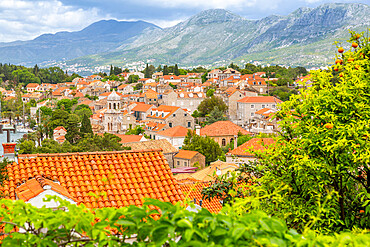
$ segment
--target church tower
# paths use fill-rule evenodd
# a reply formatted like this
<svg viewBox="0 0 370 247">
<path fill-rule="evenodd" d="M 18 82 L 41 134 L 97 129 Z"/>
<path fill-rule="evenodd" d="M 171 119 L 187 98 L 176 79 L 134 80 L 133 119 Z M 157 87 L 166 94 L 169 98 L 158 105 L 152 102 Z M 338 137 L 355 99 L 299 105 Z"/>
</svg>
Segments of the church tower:
<svg viewBox="0 0 370 247">
<path fill-rule="evenodd" d="M 121 101 L 120 96 L 115 92 L 117 91 L 112 91 L 112 92 L 107 98 L 107 110 L 105 114 L 104 115 L 104 130 L 105 132 L 114 133 L 119 133 L 121 130 L 122 115 L 121 110 Z"/>
</svg>

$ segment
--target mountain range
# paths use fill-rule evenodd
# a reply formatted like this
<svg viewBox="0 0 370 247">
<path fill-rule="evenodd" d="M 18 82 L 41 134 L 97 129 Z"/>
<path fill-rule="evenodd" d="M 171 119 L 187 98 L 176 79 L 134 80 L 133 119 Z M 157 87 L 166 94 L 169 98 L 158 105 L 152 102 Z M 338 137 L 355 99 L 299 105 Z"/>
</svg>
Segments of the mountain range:
<svg viewBox="0 0 370 247">
<path fill-rule="evenodd" d="M 129 22 L 110 20 L 97 22 L 78 32 L 62 32 L 42 35 L 33 40 L 20 42 L 0 43 L 0 62 L 31 65 L 37 63 L 45 64 L 62 61 L 67 65 L 99 66 L 113 64 L 120 67 L 125 63 L 141 61 L 153 64 L 178 64 L 182 66 L 217 65 L 227 64 L 231 61 L 238 62 L 244 62 L 255 60 L 265 63 L 308 67 L 328 64 L 335 51 L 334 41 L 343 41 L 349 38 L 348 30 L 367 31 L 370 25 L 370 6 L 363 4 L 337 4 L 333 3 L 322 5 L 316 8 L 300 8 L 288 15 L 282 16 L 273 15 L 259 20 L 249 20 L 226 10 L 220 9 L 214 9 L 203 11 L 172 27 L 163 29 L 153 24 L 142 21 Z"/>
</svg>

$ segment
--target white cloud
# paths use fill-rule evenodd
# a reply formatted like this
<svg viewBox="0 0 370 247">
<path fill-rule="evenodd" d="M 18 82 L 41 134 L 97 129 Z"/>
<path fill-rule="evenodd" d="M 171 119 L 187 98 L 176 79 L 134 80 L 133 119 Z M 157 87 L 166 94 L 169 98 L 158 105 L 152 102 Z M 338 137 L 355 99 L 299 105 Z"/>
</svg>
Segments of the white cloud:
<svg viewBox="0 0 370 247">
<path fill-rule="evenodd" d="M 228 1 L 222 0 L 209 0 L 205 1 L 199 0 L 151 0 L 147 2 L 149 3 L 148 4 L 160 5 L 164 7 L 171 7 L 169 8 L 180 7 L 187 8 L 187 6 L 194 8 L 204 8 L 208 9 L 221 8 L 235 8 L 248 7 L 255 6 L 256 4 L 261 2 L 262 1 L 252 0 L 226 0 Z M 270 1 L 273 2 L 273 0 Z"/>
<path fill-rule="evenodd" d="M 168 20 L 153 19 L 148 21 L 162 28 L 165 28 L 174 26 L 179 23 L 187 19 Z"/>
<path fill-rule="evenodd" d="M 98 20 L 109 18 L 109 16 L 101 16 L 96 8 L 83 9 L 64 5 L 61 1 L 57 0 L 46 1 L 40 0 L 35 1 L 19 0 L 0 0 L 0 41 L 5 42 L 17 40 L 28 40 L 36 37 L 44 33 L 54 33 L 60 31 L 74 31 L 79 30 Z"/>
</svg>

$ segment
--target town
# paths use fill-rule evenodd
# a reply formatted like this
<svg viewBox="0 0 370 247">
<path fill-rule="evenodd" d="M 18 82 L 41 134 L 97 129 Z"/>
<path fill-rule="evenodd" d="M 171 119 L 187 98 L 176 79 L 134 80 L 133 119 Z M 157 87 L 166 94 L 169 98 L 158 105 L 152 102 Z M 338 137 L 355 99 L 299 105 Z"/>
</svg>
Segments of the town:
<svg viewBox="0 0 370 247">
<path fill-rule="evenodd" d="M 120 243 L 151 243 L 160 246 L 172 243 L 205 240 L 227 246 L 225 240 L 239 247 L 241 239 L 247 243 L 263 237 L 253 236 L 263 230 L 279 237 L 289 244 L 303 241 L 295 230 L 288 230 L 288 226 L 304 233 L 308 223 L 321 207 L 336 222 L 322 220 L 311 228 L 320 230 L 328 228 L 334 231 L 348 227 L 367 227 L 369 207 L 356 193 L 361 190 L 365 199 L 369 184 L 364 179 L 368 174 L 367 156 L 354 156 L 365 151 L 368 137 L 368 112 L 363 102 L 369 103 L 367 96 L 369 84 L 357 83 L 368 75 L 361 66 L 370 60 L 364 55 L 369 46 L 369 40 L 364 41 L 364 49 L 356 50 L 361 36 L 353 33 L 351 37 L 356 55 L 340 46 L 337 53 L 343 54 L 329 70 L 308 72 L 303 67 L 285 68 L 278 66 L 260 67 L 247 63 L 243 69 L 232 63 L 227 67 L 209 70 L 199 67 L 190 71 L 174 66 L 161 65 L 156 68 L 148 63 L 143 71 L 132 71 L 111 65 L 109 74 L 99 73 L 84 77 L 68 74 L 55 68 L 50 69 L 28 68 L 6 65 L 0 67 L 4 71 L 1 92 L 2 123 L 0 133 L 6 134 L 6 140 L 2 144 L 4 152 L 1 167 L 3 203 L 1 223 L 9 226 L 5 230 L 10 237 L 25 233 L 39 235 L 41 240 L 19 240 L 27 242 L 44 241 L 49 237 L 61 247 L 76 242 L 104 243 L 111 240 Z M 27 214 L 26 207 L 40 210 L 40 217 L 53 218 L 51 225 L 33 225 L 38 214 Z M 77 214 L 66 232 L 59 219 L 53 217 L 55 212 L 67 219 L 69 210 Z M 339 205 L 334 214 L 327 208 L 326 200 Z M 352 237 L 361 243 L 368 242 L 368 234 L 359 234 L 360 238 Z M 360 112 L 353 120 L 340 111 Z M 337 160 L 349 160 L 346 169 L 337 165 Z M 4 243 L 13 243 L 18 238 L 6 237 Z M 59 71 L 58 76 L 47 76 L 50 71 Z M 350 133 L 346 128 L 349 124 L 357 127 Z M 14 141 L 11 137 L 18 133 L 23 134 Z M 356 189 L 355 193 L 346 191 L 351 186 Z M 19 212 L 27 221 L 12 212 Z M 357 209 L 350 211 L 345 209 L 353 206 Z M 51 229 L 59 234 L 49 235 Z M 345 193 L 349 200 L 342 201 Z M 305 208 L 307 202 L 314 206 Z M 285 204 L 280 210 L 279 203 Z M 342 142 L 333 141 L 342 138 Z"/>
<path fill-rule="evenodd" d="M 169 167 L 175 175 L 178 184 L 189 186 L 189 178 L 193 179 L 191 184 L 207 186 L 210 178 L 216 170 L 221 172 L 234 170 L 242 164 L 255 159 L 254 155 L 244 151 L 249 148 L 262 149 L 273 141 L 272 137 L 279 131 L 278 119 L 274 117 L 282 100 L 268 93 L 274 89 L 279 78 L 274 77 L 275 72 L 255 71 L 262 68 L 250 64 L 244 70 L 232 64 L 227 68 L 209 70 L 198 68 L 204 72 L 189 72 L 176 66 L 166 66 L 157 68 L 148 65 L 144 71 L 129 71 L 112 65 L 109 75 L 101 73 L 84 77 L 76 76 L 70 81 L 55 83 L 24 83 L 23 89 L 10 88 L 11 81 L 3 82 L 9 89 L 0 88 L 3 105 L 3 123 L 11 124 L 17 122 L 21 130 L 31 132 L 21 137 L 17 143 L 10 144 L 4 143 L 4 156 L 13 160 L 22 160 L 22 157 L 41 157 L 42 153 L 97 151 L 119 151 L 123 149 L 136 150 L 160 149 Z M 114 137 L 104 150 L 102 143 L 96 149 L 79 149 L 72 146 L 88 146 L 85 142 L 88 134 L 99 137 L 110 135 Z M 310 84 L 308 72 L 301 68 L 297 73 L 297 80 L 288 80 L 285 87 L 294 90 Z M 22 103 L 17 116 L 12 111 L 20 98 Z M 204 144 L 194 144 L 193 136 L 199 136 Z M 203 175 L 196 179 L 198 172 Z M 196 199 L 201 200 L 200 192 Z M 222 206 L 218 204 L 217 211 Z M 290 70 L 279 68 L 284 71 Z"/>
</svg>

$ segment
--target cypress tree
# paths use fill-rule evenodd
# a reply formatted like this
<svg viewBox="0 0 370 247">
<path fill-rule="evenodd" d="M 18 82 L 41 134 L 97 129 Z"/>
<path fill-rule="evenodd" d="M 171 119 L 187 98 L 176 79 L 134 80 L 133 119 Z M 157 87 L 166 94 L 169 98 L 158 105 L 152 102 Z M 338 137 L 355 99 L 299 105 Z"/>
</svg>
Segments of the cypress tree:
<svg viewBox="0 0 370 247">
<path fill-rule="evenodd" d="M 109 73 L 110 76 L 114 74 L 113 67 L 111 64 L 110 69 L 110 75 Z"/>
<path fill-rule="evenodd" d="M 168 68 L 166 64 L 163 68 L 163 75 L 168 75 Z"/>
<path fill-rule="evenodd" d="M 81 124 L 80 132 L 83 134 L 93 134 L 93 133 L 90 120 L 87 115 L 84 115 L 82 119 Z"/>
<path fill-rule="evenodd" d="M 150 73 L 148 63 L 146 65 L 145 72 L 145 76 L 143 77 L 147 78 L 150 78 Z"/>
<path fill-rule="evenodd" d="M 176 63 L 174 69 L 174 74 L 177 76 L 179 76 L 180 72 L 179 71 L 178 66 Z"/>
</svg>

